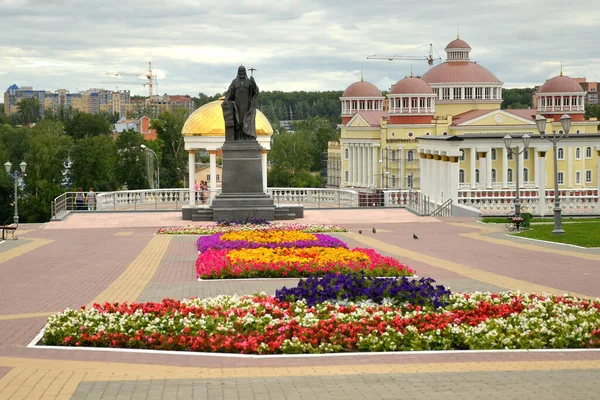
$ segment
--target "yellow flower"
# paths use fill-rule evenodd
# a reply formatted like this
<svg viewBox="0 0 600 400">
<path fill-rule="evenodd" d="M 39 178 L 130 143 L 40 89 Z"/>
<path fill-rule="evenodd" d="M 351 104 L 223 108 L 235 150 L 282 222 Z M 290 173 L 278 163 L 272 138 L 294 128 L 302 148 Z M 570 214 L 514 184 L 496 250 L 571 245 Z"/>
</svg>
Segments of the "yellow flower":
<svg viewBox="0 0 600 400">
<path fill-rule="evenodd" d="M 264 231 L 259 231 L 255 230 L 253 231 L 243 231 L 226 233 L 221 236 L 221 240 L 226 241 L 243 241 L 261 243 L 279 243 L 301 241 L 301 240 L 316 241 L 317 239 L 315 235 L 307 233 L 304 233 L 298 230 L 284 231 L 286 230 Z"/>
</svg>

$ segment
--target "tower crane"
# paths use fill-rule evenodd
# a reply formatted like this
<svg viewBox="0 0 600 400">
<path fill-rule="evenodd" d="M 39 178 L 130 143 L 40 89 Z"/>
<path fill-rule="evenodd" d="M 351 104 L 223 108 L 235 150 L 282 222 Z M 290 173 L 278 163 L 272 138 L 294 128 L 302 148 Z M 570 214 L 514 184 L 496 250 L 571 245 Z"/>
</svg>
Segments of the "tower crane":
<svg viewBox="0 0 600 400">
<path fill-rule="evenodd" d="M 405 56 L 404 54 L 408 53 L 426 46 L 428 45 L 421 46 L 415 49 L 396 55 L 371 55 L 367 57 L 367 59 L 382 60 L 387 60 L 391 61 L 398 60 L 426 60 L 429 66 L 432 67 L 435 60 L 440 60 L 441 58 L 437 52 L 434 48 L 432 44 L 429 44 L 429 54 L 425 56 Z M 434 57 L 434 50 L 437 56 L 438 57 Z"/>
<path fill-rule="evenodd" d="M 154 88 L 158 86 L 157 79 L 157 75 L 153 73 L 152 67 L 152 63 L 150 61 L 148 64 L 148 71 L 144 72 L 106 72 L 105 75 L 119 77 L 123 76 L 142 77 L 146 78 L 147 82 L 142 84 L 149 87 L 149 97 L 151 101 L 154 95 Z M 104 84 L 122 84 L 120 83 L 129 84 L 139 84 L 132 82 L 126 82 L 114 81 L 112 82 L 101 82 Z"/>
</svg>

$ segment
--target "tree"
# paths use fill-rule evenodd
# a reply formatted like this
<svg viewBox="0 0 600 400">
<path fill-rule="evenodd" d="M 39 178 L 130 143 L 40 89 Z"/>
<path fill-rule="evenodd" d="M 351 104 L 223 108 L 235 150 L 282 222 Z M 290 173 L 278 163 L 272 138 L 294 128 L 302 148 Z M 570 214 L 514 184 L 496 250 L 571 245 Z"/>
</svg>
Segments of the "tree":
<svg viewBox="0 0 600 400">
<path fill-rule="evenodd" d="M 116 189 L 118 187 L 115 172 L 115 168 L 117 157 L 117 152 L 115 144 L 111 137 L 101 136 L 87 137 L 75 142 L 71 156 L 71 173 L 74 187 L 81 187 L 87 190 L 89 187 L 93 187 L 96 191 L 107 191 Z"/>
<path fill-rule="evenodd" d="M 501 105 L 501 109 L 526 109 L 532 107 L 532 97 L 534 92 L 534 88 L 515 88 L 513 89 L 503 89 L 502 93 L 503 101 Z"/>
<path fill-rule="evenodd" d="M 4 125 L 0 125 L 0 142 L 2 142 L 3 146 L 7 151 L 9 155 L 8 159 L 13 165 L 18 164 L 23 161 L 28 150 L 29 146 L 28 142 L 31 134 L 31 129 L 27 127 L 15 128 L 6 124 Z M 3 164 L 6 160 L 0 162 Z"/>
<path fill-rule="evenodd" d="M 322 154 L 327 152 L 328 142 L 340 139 L 335 126 L 328 119 L 321 117 L 311 117 L 302 121 L 296 122 L 293 126 L 294 131 L 306 137 L 309 144 L 308 154 L 310 158 L 311 162 L 309 169 L 312 171 L 319 171 L 322 167 L 321 162 Z"/>
<path fill-rule="evenodd" d="M 20 101 L 17 106 L 18 109 L 19 119 L 22 124 L 27 124 L 36 122 L 40 120 L 40 107 L 41 109 L 40 101 L 36 98 L 27 98 Z"/>
<path fill-rule="evenodd" d="M 36 124 L 32 129 L 32 133 L 41 133 L 46 134 L 50 136 L 56 137 L 65 136 L 65 128 L 62 122 L 55 120 L 47 120 L 45 119 Z"/>
<path fill-rule="evenodd" d="M 161 113 L 158 119 L 152 120 L 151 127 L 157 131 L 157 136 L 163 143 L 160 154 L 157 153 L 160 159 L 161 169 L 161 187 L 172 187 L 170 188 L 182 187 L 186 169 L 186 153 L 185 153 L 183 136 L 181 132 L 186 120 L 186 110 L 177 108 L 170 112 L 165 112 Z"/>
<path fill-rule="evenodd" d="M 105 111 L 101 111 L 98 115 L 102 117 L 108 121 L 111 125 L 113 125 L 118 122 L 120 118 L 120 114 L 117 112 L 109 113 Z"/>
<path fill-rule="evenodd" d="M 146 158 L 149 154 L 141 148 L 142 143 L 147 145 L 142 135 L 131 129 L 123 131 L 116 139 L 117 159 L 117 165 L 116 174 L 119 185 L 126 185 L 128 189 L 132 190 L 148 188 L 148 180 L 146 176 Z"/>
<path fill-rule="evenodd" d="M 111 125 L 107 119 L 100 115 L 95 115 L 84 113 L 76 113 L 73 118 L 65 123 L 65 129 L 67 134 L 75 139 L 80 139 L 112 133 Z"/>
</svg>

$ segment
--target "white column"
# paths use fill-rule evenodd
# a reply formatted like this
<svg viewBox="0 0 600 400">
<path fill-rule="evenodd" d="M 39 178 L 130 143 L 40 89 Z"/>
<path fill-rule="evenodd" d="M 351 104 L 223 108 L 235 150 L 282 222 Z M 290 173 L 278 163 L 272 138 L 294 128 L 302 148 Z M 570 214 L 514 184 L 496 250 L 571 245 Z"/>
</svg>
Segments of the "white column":
<svg viewBox="0 0 600 400">
<path fill-rule="evenodd" d="M 523 174 L 524 168 L 524 154 L 522 153 L 518 155 L 519 159 L 519 165 L 520 169 L 516 172 L 519 174 L 519 181 L 522 188 L 524 185 L 524 172 Z M 520 149 L 519 147 L 519 151 L 522 151 L 521 147 Z"/>
<path fill-rule="evenodd" d="M 398 179 L 399 185 L 398 183 L 398 188 L 401 189 L 403 188 L 404 180 L 404 164 L 403 162 L 404 158 L 404 154 L 403 145 L 399 145 L 398 148 L 397 152 L 398 174 L 399 175 Z"/>
<path fill-rule="evenodd" d="M 508 188 L 508 151 L 506 148 L 502 149 L 502 174 L 503 188 Z"/>
<path fill-rule="evenodd" d="M 196 206 L 195 197 L 195 150 L 188 150 L 188 170 L 189 192 L 189 206 Z"/>
<path fill-rule="evenodd" d="M 537 188 L 539 187 L 539 167 L 538 169 L 539 163 L 539 155 L 536 148 L 534 146 L 533 150 L 534 156 L 534 187 Z"/>
<path fill-rule="evenodd" d="M 354 145 L 350 143 L 348 145 L 349 152 L 349 157 L 347 162 L 349 175 L 348 173 L 348 186 L 352 186 L 353 185 L 354 177 L 353 165 L 354 157 L 353 151 L 354 149 Z"/>
<path fill-rule="evenodd" d="M 542 216 L 545 214 L 545 206 L 546 198 L 545 200 L 546 186 L 546 151 L 540 151 L 536 152 L 537 158 L 535 168 L 540 172 L 537 174 L 538 184 L 538 204 L 537 213 Z"/>
<path fill-rule="evenodd" d="M 263 149 L 261 152 L 262 175 L 263 191 L 265 194 L 267 191 L 267 150 Z M 211 182 L 212 180 L 212 175 L 211 177 Z M 212 191 L 212 186 L 211 188 L 211 193 Z"/>
<path fill-rule="evenodd" d="M 362 180 L 362 186 L 367 187 L 368 187 L 368 155 L 368 151 L 367 144 L 362 144 L 361 147 L 361 158 Z"/>
<path fill-rule="evenodd" d="M 568 188 L 572 188 L 574 187 L 573 182 L 573 147 L 569 146 L 567 147 L 566 148 L 566 158 L 568 167 L 567 180 Z"/>
<path fill-rule="evenodd" d="M 353 183 L 354 186 L 358 186 L 360 180 L 358 167 L 359 165 L 359 149 L 358 144 L 354 144 L 353 147 L 353 174 L 354 178 Z"/>
<path fill-rule="evenodd" d="M 369 144 L 367 147 L 367 183 L 369 187 L 373 187 L 373 173 L 374 175 L 373 166 L 373 160 L 372 162 L 373 156 L 372 145 Z"/>
<path fill-rule="evenodd" d="M 477 187 L 476 178 L 476 153 L 477 149 L 475 147 L 471 147 L 470 150 L 470 171 L 471 189 L 475 189 Z M 481 172 L 480 170 L 480 174 L 481 176 Z"/>
<path fill-rule="evenodd" d="M 486 157 L 482 157 L 480 154 L 479 165 L 479 170 L 480 184 L 483 188 L 487 188 L 487 181 L 486 183 L 487 174 L 486 170 L 487 164 L 487 157 L 489 157 L 489 154 L 486 154 Z"/>
<path fill-rule="evenodd" d="M 486 158 L 486 172 L 487 176 L 486 178 L 487 184 L 487 188 L 490 189 L 493 187 L 492 176 L 492 172 L 493 162 L 491 153 L 491 149 L 489 149 Z"/>
<path fill-rule="evenodd" d="M 216 195 L 217 190 L 216 167 L 216 150 L 209 150 L 210 173 L 210 198 L 213 199 Z M 266 179 L 266 167 L 263 171 L 263 179 Z M 266 153 L 265 155 L 265 164 L 266 162 Z"/>
<path fill-rule="evenodd" d="M 459 174 L 459 170 L 458 157 L 451 157 L 448 163 L 449 167 L 449 176 L 448 180 L 449 186 L 449 198 L 451 198 L 455 204 L 458 204 L 458 196 Z"/>
<path fill-rule="evenodd" d="M 436 204 L 440 203 L 441 181 L 441 159 L 435 159 L 441 156 L 436 154 L 432 160 L 433 164 L 433 177 L 432 181 L 433 185 L 433 199 Z"/>
<path fill-rule="evenodd" d="M 442 183 L 441 187 L 442 191 L 442 199 L 445 203 L 449 198 L 449 191 L 450 187 L 449 182 L 450 175 L 449 166 L 449 159 L 447 156 L 443 156 L 440 162 L 442 167 Z"/>
</svg>

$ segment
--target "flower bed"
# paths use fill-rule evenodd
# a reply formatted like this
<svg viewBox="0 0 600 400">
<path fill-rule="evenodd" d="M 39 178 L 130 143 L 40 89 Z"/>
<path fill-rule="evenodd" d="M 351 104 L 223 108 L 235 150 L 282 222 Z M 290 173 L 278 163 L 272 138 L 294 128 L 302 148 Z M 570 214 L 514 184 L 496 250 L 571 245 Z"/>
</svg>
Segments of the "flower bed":
<svg viewBox="0 0 600 400">
<path fill-rule="evenodd" d="M 205 252 L 212 249 L 213 250 L 226 249 L 230 250 L 235 249 L 267 247 L 269 248 L 284 247 L 294 247 L 298 248 L 313 247 L 342 247 L 347 248 L 347 245 L 339 239 L 326 235 L 304 233 L 300 231 L 243 231 L 245 232 L 222 233 L 206 236 L 201 236 L 196 242 L 199 253 Z"/>
<path fill-rule="evenodd" d="M 251 224 L 216 224 L 194 225 L 175 227 L 159 228 L 156 234 L 183 234 L 206 235 L 230 232 L 258 230 L 264 231 L 273 230 L 299 230 L 303 232 L 310 233 L 339 232 L 347 232 L 347 229 L 339 225 L 295 224 L 297 223 L 288 223 L 277 222 L 259 225 Z"/>
<path fill-rule="evenodd" d="M 399 276 L 412 275 L 413 271 L 393 258 L 383 256 L 371 249 L 356 248 L 352 250 L 342 247 L 332 247 L 284 248 L 280 247 L 272 248 L 261 247 L 237 250 L 209 250 L 199 254 L 196 263 L 197 277 L 204 279 L 247 278 L 303 277 L 314 275 L 323 275 L 332 272 L 336 273 L 359 272 L 363 271 L 367 276 Z"/>
<path fill-rule="evenodd" d="M 568 297 L 545 297 L 511 292 L 499 294 L 482 293 L 449 295 L 446 307 L 436 309 L 429 305 L 397 307 L 387 303 L 379 305 L 370 302 L 358 304 L 320 303 L 311 308 L 305 301 L 286 302 L 270 296 L 221 296 L 209 299 L 165 300 L 161 303 L 95 305 L 92 309 L 66 310 L 50 317 L 43 336 L 43 343 L 47 345 L 109 347 L 260 354 L 283 353 L 310 353 L 468 349 L 523 349 L 600 347 L 600 303 Z"/>
</svg>

